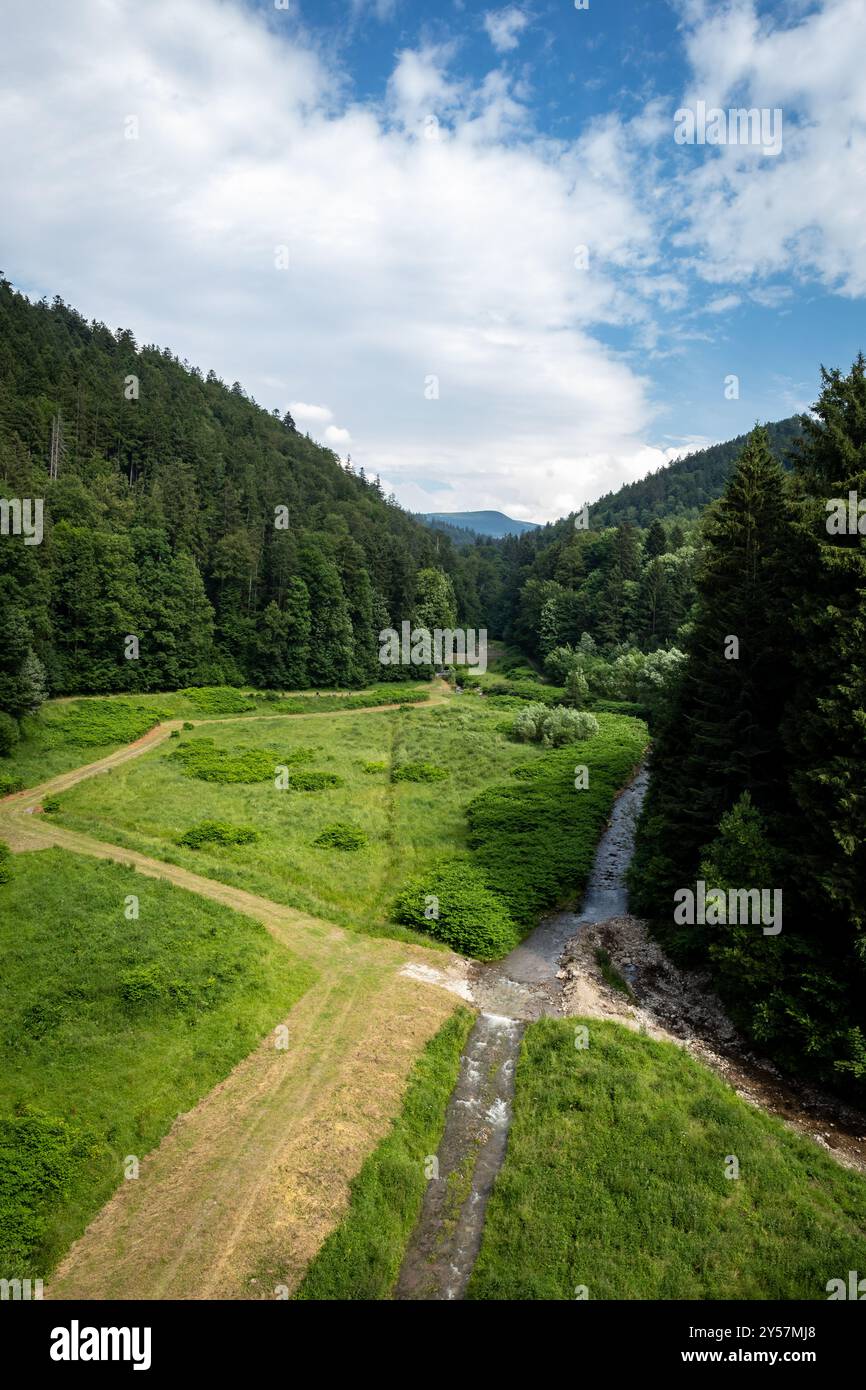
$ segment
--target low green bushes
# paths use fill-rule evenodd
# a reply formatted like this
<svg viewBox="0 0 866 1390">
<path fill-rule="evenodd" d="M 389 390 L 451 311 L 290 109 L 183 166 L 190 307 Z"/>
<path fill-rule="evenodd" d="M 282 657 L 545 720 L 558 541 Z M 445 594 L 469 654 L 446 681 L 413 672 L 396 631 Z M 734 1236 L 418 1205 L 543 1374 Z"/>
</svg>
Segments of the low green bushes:
<svg viewBox="0 0 866 1390">
<path fill-rule="evenodd" d="M 50 1217 L 71 1187 L 98 1155 L 102 1158 L 103 1148 L 94 1132 L 65 1118 L 47 1114 L 28 1106 L 22 1114 L 0 1115 L 0 1232 L 0 1268 L 5 1277 L 20 1277 L 31 1265 L 34 1250 L 38 1250 L 44 1241 Z"/>
<path fill-rule="evenodd" d="M 213 738 L 201 738 L 184 744 L 169 755 L 171 761 L 178 761 L 187 777 L 213 783 L 253 783 L 265 781 L 275 776 L 276 761 L 273 753 L 257 748 L 226 750 L 215 746 Z"/>
<path fill-rule="evenodd" d="M 130 698 L 98 699 L 92 698 L 53 706 L 43 714 L 42 733 L 45 744 L 50 747 L 63 744 L 75 747 L 87 747 L 129 743 L 141 737 L 162 720 L 170 716 L 170 710 L 156 701 Z"/>
<path fill-rule="evenodd" d="M 448 775 L 446 770 L 428 762 L 406 762 L 392 770 L 391 779 L 394 783 L 404 781 L 419 783 L 438 781 L 446 779 Z"/>
<path fill-rule="evenodd" d="M 5 842 L 0 841 L 0 884 L 5 884 L 11 880 L 13 872 L 13 859 L 11 851 Z"/>
<path fill-rule="evenodd" d="M 238 714 L 255 710 L 256 706 L 249 698 L 234 688 L 223 686 L 213 686 L 209 687 L 189 687 L 178 692 L 207 715 Z"/>
<path fill-rule="evenodd" d="M 259 839 L 259 832 L 252 827 L 232 825 L 222 821 L 206 820 L 191 828 L 174 841 L 179 845 L 197 849 L 206 844 L 213 844 L 223 846 L 240 845 L 252 843 Z"/>
<path fill-rule="evenodd" d="M 307 792 L 317 791 L 342 786 L 344 782 L 340 777 L 333 773 L 316 770 L 303 770 L 289 775 L 288 784 L 293 790 Z"/>
<path fill-rule="evenodd" d="M 356 827 L 344 822 L 336 822 L 329 825 L 311 842 L 321 848 L 332 848 L 348 852 L 360 850 L 366 846 L 368 842 L 366 835 Z"/>
<path fill-rule="evenodd" d="M 6 774 L 0 774 L 0 797 L 12 794 L 24 788 L 24 783 L 22 778 Z"/>
<path fill-rule="evenodd" d="M 498 959 L 519 943 L 520 934 L 503 901 L 490 888 L 485 874 L 470 862 L 455 860 L 441 863 L 409 882 L 398 896 L 392 910 L 392 919 L 401 924 L 432 935 L 458 952 L 479 959 Z"/>
</svg>

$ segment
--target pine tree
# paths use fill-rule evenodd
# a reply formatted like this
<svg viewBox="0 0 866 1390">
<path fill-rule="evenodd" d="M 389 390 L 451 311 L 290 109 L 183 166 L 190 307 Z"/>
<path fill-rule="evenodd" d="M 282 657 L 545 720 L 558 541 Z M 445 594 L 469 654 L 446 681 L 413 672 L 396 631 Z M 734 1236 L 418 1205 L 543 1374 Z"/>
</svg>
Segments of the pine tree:
<svg viewBox="0 0 866 1390">
<path fill-rule="evenodd" d="M 760 811 L 782 807 L 787 802 L 786 761 L 779 731 L 780 710 L 791 685 L 791 652 L 785 600 L 792 524 L 783 471 L 771 454 L 764 429 L 755 428 L 736 464 L 724 495 L 708 515 L 705 525 L 705 555 L 695 624 L 687 646 L 687 663 L 667 720 L 655 741 L 651 782 L 631 876 L 638 909 L 670 919 L 673 889 L 694 881 L 701 849 L 714 837 L 721 817 L 748 790 Z"/>
<path fill-rule="evenodd" d="M 644 542 L 644 557 L 649 560 L 666 553 L 668 547 L 668 542 L 663 525 L 658 519 L 654 519 L 647 532 Z"/>
</svg>

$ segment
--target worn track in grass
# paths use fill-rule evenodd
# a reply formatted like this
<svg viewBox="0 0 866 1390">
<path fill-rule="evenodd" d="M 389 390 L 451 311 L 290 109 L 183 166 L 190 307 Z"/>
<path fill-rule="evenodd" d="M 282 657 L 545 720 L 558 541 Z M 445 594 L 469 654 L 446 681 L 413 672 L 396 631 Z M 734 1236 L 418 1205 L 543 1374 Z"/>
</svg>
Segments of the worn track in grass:
<svg viewBox="0 0 866 1390">
<path fill-rule="evenodd" d="M 65 1257 L 46 1291 L 52 1298 L 275 1298 L 294 1288 L 308 1262 L 347 1207 L 349 1183 L 397 1113 L 413 1059 L 455 1008 L 454 996 L 424 981 L 425 965 L 442 966 L 449 958 L 421 947 L 350 933 L 328 922 L 181 868 L 52 824 L 36 813 L 42 798 L 151 750 L 183 722 L 164 723 L 125 748 L 0 802 L 0 835 L 17 853 L 58 846 L 76 853 L 112 860 L 224 904 L 255 919 L 318 972 L 318 979 L 285 1018 L 289 1046 L 279 1049 L 274 1031 L 192 1110 L 179 1116 L 161 1144 L 141 1162 L 139 1179 L 125 1181 Z M 331 716 L 340 712 L 254 717 L 287 719 Z M 399 706 L 374 706 L 351 714 L 382 712 Z"/>
</svg>

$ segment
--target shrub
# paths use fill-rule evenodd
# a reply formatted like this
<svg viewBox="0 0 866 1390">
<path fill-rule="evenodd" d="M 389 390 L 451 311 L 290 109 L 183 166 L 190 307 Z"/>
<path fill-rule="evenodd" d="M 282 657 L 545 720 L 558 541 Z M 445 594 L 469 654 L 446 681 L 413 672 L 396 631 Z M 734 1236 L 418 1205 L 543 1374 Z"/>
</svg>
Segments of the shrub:
<svg viewBox="0 0 866 1390">
<path fill-rule="evenodd" d="M 291 788 L 298 791 L 310 792 L 344 785 L 342 779 L 335 774 L 316 770 L 305 770 L 291 774 L 288 778 L 288 783 Z"/>
<path fill-rule="evenodd" d="M 253 783 L 269 780 L 275 776 L 275 755 L 271 752 L 255 748 L 231 750 L 218 749 L 211 738 L 202 738 L 179 746 L 170 756 L 171 761 L 179 760 L 186 776 L 213 783 Z"/>
<path fill-rule="evenodd" d="M 170 732 L 170 739 L 180 739 L 180 730 L 174 730 Z"/>
<path fill-rule="evenodd" d="M 397 767 L 392 771 L 391 778 L 393 782 L 407 781 L 412 782 L 431 782 L 445 779 L 448 775 L 446 770 L 427 762 L 407 762 Z"/>
<path fill-rule="evenodd" d="M 150 1007 L 161 1003 L 167 995 L 165 978 L 159 967 L 153 964 L 141 964 L 133 967 L 121 973 L 119 982 L 121 998 L 127 1007 L 134 1010 Z"/>
<path fill-rule="evenodd" d="M 20 737 L 20 731 L 17 721 L 4 711 L 0 711 L 0 756 L 9 756 Z"/>
<path fill-rule="evenodd" d="M 50 795 L 44 798 L 41 809 L 44 814 L 55 814 L 61 811 L 61 802 L 58 796 Z"/>
<path fill-rule="evenodd" d="M 39 1276 L 42 1249 L 51 1215 L 77 1177 L 99 1155 L 100 1145 L 95 1134 L 62 1118 L 44 1114 L 28 1106 L 24 1114 L 0 1116 L 0 1268 L 5 1276 L 27 1277 L 28 1270 Z"/>
<path fill-rule="evenodd" d="M 243 713 L 256 709 L 255 703 L 236 689 L 225 686 L 211 686 L 207 687 L 189 687 L 178 692 L 204 712 L 213 715 Z"/>
<path fill-rule="evenodd" d="M 559 747 L 568 743 L 585 740 L 595 736 L 599 730 L 598 720 L 586 711 L 569 709 L 562 707 L 551 710 L 542 705 L 531 705 L 517 713 L 512 726 L 513 735 L 521 741 L 540 743 L 547 747 Z"/>
<path fill-rule="evenodd" d="M 24 782 L 22 778 L 4 774 L 0 774 L 0 797 L 12 794 L 24 789 Z"/>
<path fill-rule="evenodd" d="M 215 844 L 224 846 L 249 844 L 259 840 L 259 832 L 252 827 L 236 826 L 220 821 L 206 820 L 191 828 L 175 840 L 176 844 L 192 848 L 197 848 L 206 844 Z"/>
<path fill-rule="evenodd" d="M 520 934 L 503 901 L 489 886 L 485 874 L 469 862 L 456 860 L 442 863 L 408 883 L 396 899 L 392 911 L 393 921 L 430 934 L 460 953 L 484 960 L 501 958 L 519 943 Z"/>
<path fill-rule="evenodd" d="M 123 698 L 110 699 L 98 698 L 81 700 L 57 707 L 43 715 L 43 729 L 47 747 L 63 744 L 75 747 L 85 747 L 129 743 L 141 737 L 171 713 L 155 702 Z"/>
<path fill-rule="evenodd" d="M 184 721 L 182 727 L 184 731 L 188 731 L 194 729 L 194 724 L 189 721 Z"/>
<path fill-rule="evenodd" d="M 382 761 L 372 761 L 363 763 L 363 771 L 368 774 L 372 774 L 386 771 L 388 766 L 386 762 Z"/>
<path fill-rule="evenodd" d="M 13 874 L 13 857 L 11 851 L 5 842 L 0 841 L 0 884 L 4 884 L 10 881 Z"/>
<path fill-rule="evenodd" d="M 316 846 L 323 848 L 332 848 L 344 851 L 356 851 L 365 847 L 368 842 L 364 833 L 356 827 L 344 822 L 336 822 L 324 828 L 312 843 Z"/>
</svg>

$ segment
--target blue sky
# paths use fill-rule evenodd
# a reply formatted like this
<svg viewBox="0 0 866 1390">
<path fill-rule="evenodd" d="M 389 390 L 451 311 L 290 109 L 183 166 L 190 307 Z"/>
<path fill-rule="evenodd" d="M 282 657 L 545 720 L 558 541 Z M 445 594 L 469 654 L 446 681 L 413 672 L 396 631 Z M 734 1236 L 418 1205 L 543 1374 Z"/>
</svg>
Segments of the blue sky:
<svg viewBox="0 0 866 1390">
<path fill-rule="evenodd" d="M 581 11 L 569 0 L 493 5 L 466 0 L 147 0 L 9 2 L 1 65 L 0 145 L 8 207 L 0 231 L 0 264 L 13 283 L 34 296 L 60 294 L 89 316 L 123 326 L 244 387 L 266 407 L 291 408 L 301 428 L 375 473 L 413 510 L 497 507 L 519 517 L 550 520 L 688 449 L 805 408 L 817 395 L 819 363 L 846 366 L 863 345 L 866 284 L 866 7 L 861 0 L 593 0 Z M 676 112 L 707 108 L 779 111 L 782 146 L 773 153 L 732 136 L 724 145 L 678 143 Z"/>
</svg>

